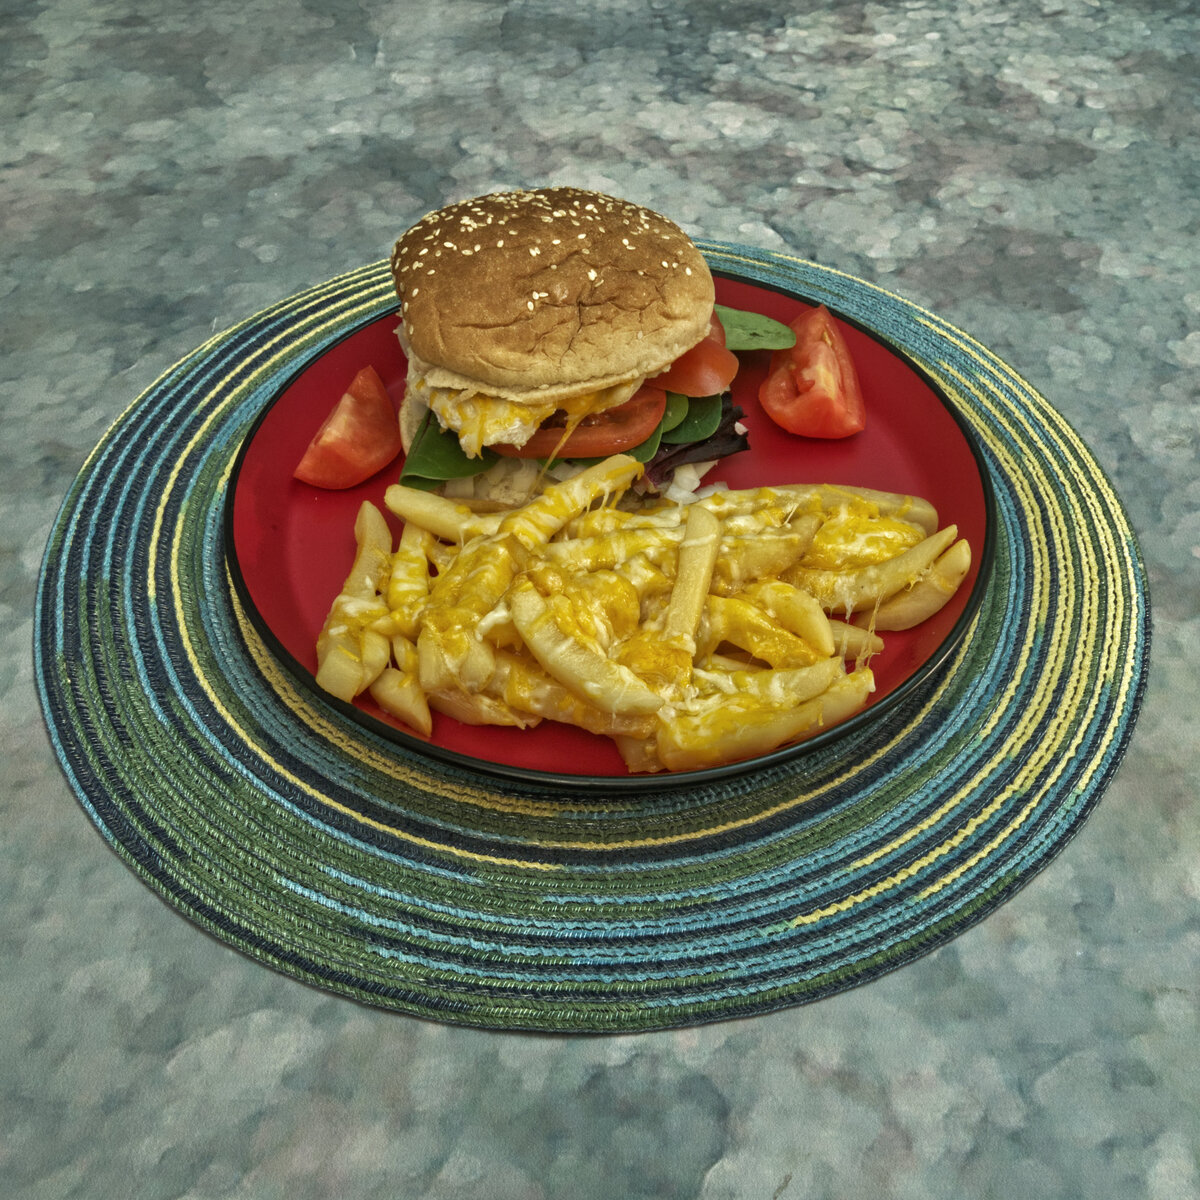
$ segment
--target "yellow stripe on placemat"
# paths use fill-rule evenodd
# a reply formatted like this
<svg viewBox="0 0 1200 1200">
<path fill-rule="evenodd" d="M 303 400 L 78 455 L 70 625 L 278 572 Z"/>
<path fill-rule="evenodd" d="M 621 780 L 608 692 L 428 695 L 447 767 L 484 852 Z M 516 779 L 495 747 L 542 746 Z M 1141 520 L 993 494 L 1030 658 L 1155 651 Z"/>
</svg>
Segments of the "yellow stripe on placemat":
<svg viewBox="0 0 1200 1200">
<path fill-rule="evenodd" d="M 1106 595 L 1114 610 L 1110 623 L 1115 629 L 1140 628 L 1142 613 L 1130 611 L 1141 608 L 1140 570 L 1132 551 L 1132 537 L 1117 538 L 1113 516 L 1120 516 L 1125 527 L 1123 506 L 1106 476 L 1097 468 L 1086 475 L 1087 486 L 1080 490 L 1094 518 L 1093 525 L 1099 544 L 1089 560 L 1105 569 L 1098 586 L 1109 584 Z M 1076 458 L 1089 465 L 1095 462 L 1083 441 L 1059 412 L 1001 361 L 996 361 L 1013 387 L 1039 406 L 1048 428 L 1052 425 L 1057 429 L 1059 444 L 1072 449 Z M 1111 687 L 1115 687 L 1119 710 L 1123 712 L 1138 672 L 1136 656 L 1122 652 L 1121 639 L 1107 639 L 1100 675 Z M 1086 788 L 1105 759 L 1121 728 L 1110 721 L 1105 727 L 1099 752 L 1090 758 L 1080 779 L 1080 787 Z M 1105 511 L 1097 510 L 1098 499 L 1104 501 Z"/>
<path fill-rule="evenodd" d="M 1134 657 L 1121 653 L 1121 639 L 1105 637 L 1097 622 L 1102 588 L 1113 610 L 1109 625 L 1116 629 L 1126 629 L 1128 592 L 1136 593 L 1136 586 L 1128 589 L 1121 586 L 1122 581 L 1137 581 L 1134 566 L 1129 557 L 1128 546 L 1115 537 L 1111 523 L 1095 512 L 1089 487 L 1077 489 L 1087 498 L 1094 517 L 1092 524 L 1096 544 L 1075 540 L 1082 550 L 1078 562 L 1090 569 L 1080 584 L 1081 599 L 1093 618 L 1090 625 L 1085 623 L 1082 632 L 1091 635 L 1084 647 L 1084 654 L 1073 661 L 1089 661 L 1093 651 L 1099 655 L 1097 676 L 1122 698 L 1127 696 L 1135 675 Z M 1009 383 L 1031 402 L 1039 403 L 1056 428 L 1058 446 L 1072 451 L 1075 458 L 1085 463 L 1092 462 L 1090 453 L 1061 415 L 1006 367 Z M 1089 780 L 1104 758 L 1118 731 L 1110 724 L 1105 729 L 1100 752 L 1090 757 L 1083 779 Z M 1014 410 L 1006 403 L 992 404 L 979 392 L 976 397 L 987 407 L 995 420 L 1010 429 Z M 1097 470 L 1086 474 L 1086 483 L 1093 486 L 1101 481 L 1112 505 L 1109 515 L 1122 510 L 1103 474 Z M 1076 720 L 1080 732 L 1088 727 L 1100 700 L 1100 690 L 1094 688 L 1085 719 Z M 1082 738 L 1080 733 L 1070 742 L 1062 762 L 1067 763 Z M 1035 441 L 1037 432 L 1023 414 L 1018 414 L 1020 424 Z M 1028 470 L 1031 460 L 1023 457 L 1020 464 Z M 1072 492 L 1072 502 L 1078 501 L 1078 493 Z M 1070 473 L 1079 476 L 1078 467 Z"/>
</svg>

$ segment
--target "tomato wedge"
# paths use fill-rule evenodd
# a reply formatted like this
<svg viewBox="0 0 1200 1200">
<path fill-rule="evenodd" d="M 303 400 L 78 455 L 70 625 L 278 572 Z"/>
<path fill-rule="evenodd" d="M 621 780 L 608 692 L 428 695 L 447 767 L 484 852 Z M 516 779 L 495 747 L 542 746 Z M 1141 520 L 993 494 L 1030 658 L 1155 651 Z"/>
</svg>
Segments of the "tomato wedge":
<svg viewBox="0 0 1200 1200">
<path fill-rule="evenodd" d="M 666 371 L 648 381 L 657 387 L 690 397 L 706 397 L 724 392 L 731 384 L 738 371 L 739 361 L 735 353 L 726 348 L 724 330 L 717 316 L 713 313 L 708 334 L 695 346 L 683 353 Z"/>
<path fill-rule="evenodd" d="M 627 402 L 584 418 L 563 443 L 564 424 L 543 424 L 524 445 L 519 447 L 508 444 L 491 445 L 490 449 L 503 456 L 518 458 L 580 458 L 603 457 L 630 449 L 644 441 L 654 432 L 662 418 L 666 405 L 666 392 L 659 386 L 643 385 Z"/>
<path fill-rule="evenodd" d="M 294 472 L 295 479 L 326 489 L 345 489 L 361 483 L 396 458 L 401 449 L 401 436 L 396 411 L 382 380 L 372 366 L 360 370 L 314 436 Z"/>
<path fill-rule="evenodd" d="M 802 314 L 790 324 L 797 337 L 794 347 L 773 352 L 767 377 L 760 386 L 759 400 L 766 413 L 785 430 L 802 436 L 831 439 L 847 437 L 865 428 L 865 408 L 859 379 L 846 343 L 835 321 L 825 306 L 821 305 Z"/>
</svg>

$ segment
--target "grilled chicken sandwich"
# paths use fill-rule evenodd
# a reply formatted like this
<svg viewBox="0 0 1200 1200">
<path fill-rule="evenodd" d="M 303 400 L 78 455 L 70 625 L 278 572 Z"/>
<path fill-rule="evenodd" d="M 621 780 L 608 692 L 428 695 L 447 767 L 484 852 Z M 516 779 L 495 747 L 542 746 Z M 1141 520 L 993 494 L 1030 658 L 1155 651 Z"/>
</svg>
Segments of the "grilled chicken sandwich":
<svg viewBox="0 0 1200 1200">
<path fill-rule="evenodd" d="M 401 308 L 402 326 L 398 332 L 409 361 L 406 396 L 401 422 L 407 445 L 428 408 L 473 459 L 490 447 L 500 453 L 564 457 L 571 434 L 589 432 L 588 448 L 573 453 L 612 454 L 645 437 L 663 416 L 664 386 L 646 385 L 711 336 L 715 286 L 701 252 L 677 225 L 649 209 L 604 194 L 567 187 L 493 193 L 430 212 L 397 241 L 390 261 Z M 715 345 L 727 358 L 736 372 L 736 357 Z"/>
</svg>

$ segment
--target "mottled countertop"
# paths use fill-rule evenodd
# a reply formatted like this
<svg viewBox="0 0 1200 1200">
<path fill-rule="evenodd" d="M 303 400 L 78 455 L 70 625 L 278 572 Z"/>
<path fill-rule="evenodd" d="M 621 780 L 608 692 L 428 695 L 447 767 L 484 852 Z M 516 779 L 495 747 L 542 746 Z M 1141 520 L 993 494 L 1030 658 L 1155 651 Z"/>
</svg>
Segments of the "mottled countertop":
<svg viewBox="0 0 1200 1200">
<path fill-rule="evenodd" d="M 331 1197 L 1021 1198 L 1195 1200 L 1200 1194 L 1200 831 L 1195 681 L 1200 671 L 1200 395 L 1200 9 L 1189 0 L 910 0 L 895 4 L 693 0 L 442 0 L 243 0 L 205 4 L 10 0 L 2 18 L 0 405 L 2 825 L 0 829 L 0 1193 L 13 1198 L 204 1200 Z M 43 725 L 30 664 L 34 589 L 46 539 L 63 494 L 110 422 L 169 366 L 214 333 L 299 290 L 386 255 L 396 234 L 432 206 L 494 188 L 549 181 L 606 189 L 665 211 L 698 236 L 786 249 L 887 287 L 969 331 L 1044 393 L 1082 435 L 1122 495 L 1144 553 L 1155 609 L 1155 661 L 1140 722 L 1120 772 L 1083 829 L 1049 868 L 988 919 L 936 952 L 854 992 L 754 1019 L 638 1036 L 567 1038 L 474 1032 L 373 1011 L 278 975 L 201 933 L 152 895 L 106 846 L 65 784 Z"/>
</svg>

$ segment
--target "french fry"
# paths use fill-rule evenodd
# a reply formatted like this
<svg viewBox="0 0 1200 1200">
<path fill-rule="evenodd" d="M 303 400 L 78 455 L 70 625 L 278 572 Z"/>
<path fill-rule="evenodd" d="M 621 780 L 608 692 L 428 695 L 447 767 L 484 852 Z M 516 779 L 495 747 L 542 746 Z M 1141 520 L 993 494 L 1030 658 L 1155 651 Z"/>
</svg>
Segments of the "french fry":
<svg viewBox="0 0 1200 1200">
<path fill-rule="evenodd" d="M 412 641 L 419 633 L 420 614 L 430 590 L 430 556 L 434 547 L 435 537 L 430 531 L 408 522 L 403 527 L 396 550 L 392 554 L 387 590 L 387 604 L 394 632 Z"/>
<path fill-rule="evenodd" d="M 430 736 L 432 732 L 432 719 L 427 699 L 416 677 L 390 666 L 385 668 L 369 687 L 370 694 L 383 710 L 397 717 L 423 735 Z"/>
<path fill-rule="evenodd" d="M 856 501 L 864 500 L 876 506 L 881 515 L 905 520 L 920 527 L 927 536 L 936 532 L 939 524 L 936 508 L 927 500 L 921 497 L 857 487 L 850 488 L 832 485 L 820 485 L 817 490 L 825 512 L 831 512 Z"/>
<path fill-rule="evenodd" d="M 764 579 L 751 584 L 741 595 L 760 607 L 786 630 L 807 642 L 818 654 L 832 656 L 835 652 L 835 643 L 829 619 L 817 600 L 807 591 L 776 579 Z"/>
<path fill-rule="evenodd" d="M 585 510 L 565 524 L 561 532 L 565 538 L 603 538 L 621 530 L 657 530 L 662 531 L 681 530 L 687 515 L 681 506 L 672 504 L 646 508 L 632 511 L 608 505 Z"/>
<path fill-rule="evenodd" d="M 835 653 L 847 662 L 865 660 L 885 650 L 885 641 L 868 629 L 865 623 L 861 626 L 829 618 L 829 627 L 835 643 Z"/>
<path fill-rule="evenodd" d="M 933 505 L 924 498 L 866 488 L 800 484 L 713 493 L 696 501 L 727 520 L 732 515 L 773 509 L 798 514 L 814 512 L 827 515 L 854 503 L 869 502 L 881 515 L 901 518 L 921 527 L 928 536 L 938 529 L 938 515 Z"/>
<path fill-rule="evenodd" d="M 317 683 L 322 689 L 348 703 L 364 689 L 364 670 L 358 637 L 344 628 L 336 632 L 323 631 L 318 640 L 317 649 L 318 668 L 315 677 Z"/>
<path fill-rule="evenodd" d="M 726 537 L 723 541 L 716 577 L 723 591 L 735 591 L 756 580 L 776 576 L 787 570 L 800 560 L 807 550 L 820 523 L 820 516 L 801 517 L 785 526 L 765 528 L 753 535 Z"/>
<path fill-rule="evenodd" d="M 690 648 L 694 646 L 695 635 L 704 609 L 721 543 L 721 523 L 709 510 L 693 505 L 687 515 L 683 539 L 678 552 L 678 566 L 666 616 L 664 635 L 669 642 Z"/>
<path fill-rule="evenodd" d="M 661 565 L 675 554 L 682 539 L 681 528 L 653 527 L 633 528 L 621 527 L 606 535 L 594 535 L 549 542 L 543 547 L 543 557 L 550 562 L 580 571 L 590 571 L 616 567 L 634 557 L 642 556 Z"/>
<path fill-rule="evenodd" d="M 356 546 L 355 555 L 341 591 L 332 604 L 317 641 L 317 682 L 323 689 L 348 702 L 370 685 L 387 664 L 390 653 L 386 635 L 368 627 L 387 616 L 387 607 L 380 593 L 388 587 L 391 559 L 391 533 L 381 512 L 369 502 L 364 502 L 357 511 L 354 528 Z"/>
<path fill-rule="evenodd" d="M 653 736 L 655 725 L 652 717 L 645 715 L 628 715 L 609 713 L 584 700 L 542 669 L 535 659 L 509 652 L 503 652 L 497 655 L 495 672 L 489 684 L 489 692 L 515 710 L 577 726 L 595 734 L 611 737 L 649 738 Z"/>
<path fill-rule="evenodd" d="M 799 565 L 805 568 L 821 568 L 844 571 L 872 565 L 892 559 L 921 542 L 927 535 L 920 526 L 898 518 L 850 509 L 827 516 L 807 548 Z"/>
<path fill-rule="evenodd" d="M 924 572 L 957 539 L 957 526 L 951 525 L 926 538 L 915 547 L 885 562 L 847 571 L 793 568 L 786 573 L 785 580 L 805 589 L 815 596 L 827 612 L 851 613 L 874 606 L 908 586 Z"/>
<path fill-rule="evenodd" d="M 657 755 L 669 771 L 695 770 L 762 755 L 782 745 L 809 737 L 846 719 L 863 706 L 874 685 L 873 676 L 867 668 L 839 678 L 812 697 L 797 704 L 770 706 L 733 696 L 724 699 L 710 711 L 693 714 L 682 713 L 660 722 L 657 738 Z"/>
<path fill-rule="evenodd" d="M 357 512 L 354 529 L 356 544 L 356 556 L 342 589 L 342 594 L 356 598 L 373 599 L 386 589 L 390 567 L 392 544 L 391 532 L 382 513 L 370 502 L 364 501 Z"/>
<path fill-rule="evenodd" d="M 560 590 L 572 607 L 575 619 L 591 639 L 595 641 L 607 652 L 636 631 L 640 622 L 641 604 L 637 590 L 627 578 L 615 571 L 602 570 L 572 576 L 563 581 Z"/>
<path fill-rule="evenodd" d="M 422 734 L 428 737 L 432 732 L 432 719 L 426 695 L 420 684 L 418 676 L 418 653 L 413 641 L 398 633 L 390 639 L 391 659 L 396 665 L 386 665 L 368 688 L 371 696 L 383 710 L 397 717 Z"/>
<path fill-rule="evenodd" d="M 450 568 L 433 581 L 417 640 L 420 684 L 429 692 L 455 688 L 476 693 L 486 686 L 495 664 L 492 646 L 478 635 L 477 625 L 493 610 L 526 559 L 515 539 L 498 533 L 492 536 L 475 538 L 463 546 Z"/>
<path fill-rule="evenodd" d="M 407 524 L 412 524 L 431 533 L 442 540 L 464 543 L 474 537 L 495 533 L 503 517 L 503 513 L 478 513 L 466 504 L 401 484 L 392 484 L 385 492 L 384 501 L 389 510 Z"/>
<path fill-rule="evenodd" d="M 874 628 L 886 631 L 905 630 L 921 623 L 939 611 L 955 593 L 971 568 L 971 549 L 966 539 L 959 539 L 932 563 L 926 572 L 909 587 L 894 594 L 872 613 Z M 861 614 L 855 621 L 867 619 L 867 614 Z"/>
<path fill-rule="evenodd" d="M 471 693 L 451 687 L 428 692 L 429 707 L 464 724 L 483 726 L 490 725 L 523 728 L 530 728 L 540 723 L 540 717 L 513 708 L 497 697 L 482 693 Z"/>
<path fill-rule="evenodd" d="M 618 735 L 613 738 L 617 748 L 628 771 L 633 774 L 655 773 L 666 769 L 658 755 L 657 742 L 654 737 L 637 737 L 626 735 Z"/>
<path fill-rule="evenodd" d="M 497 531 L 499 535 L 511 534 L 522 545 L 530 549 L 542 546 L 570 520 L 586 509 L 597 500 L 618 496 L 643 472 L 643 465 L 629 455 L 615 455 L 568 479 L 548 485 L 542 494 L 520 508 L 511 511 L 503 517 Z"/>
<path fill-rule="evenodd" d="M 689 683 L 696 654 L 696 636 L 704 611 L 718 554 L 722 549 L 721 523 L 711 512 L 694 505 L 689 507 L 677 555 L 677 569 L 660 618 L 633 631 L 618 652 L 618 660 L 664 698 L 675 694 Z"/>
<path fill-rule="evenodd" d="M 797 668 L 750 668 L 732 665 L 724 671 L 714 672 L 715 678 L 697 668 L 697 677 L 713 684 L 705 703 L 724 706 L 727 697 L 734 697 L 737 705 L 789 706 L 821 694 L 845 673 L 843 660 L 831 655 L 808 666 Z"/>
</svg>

